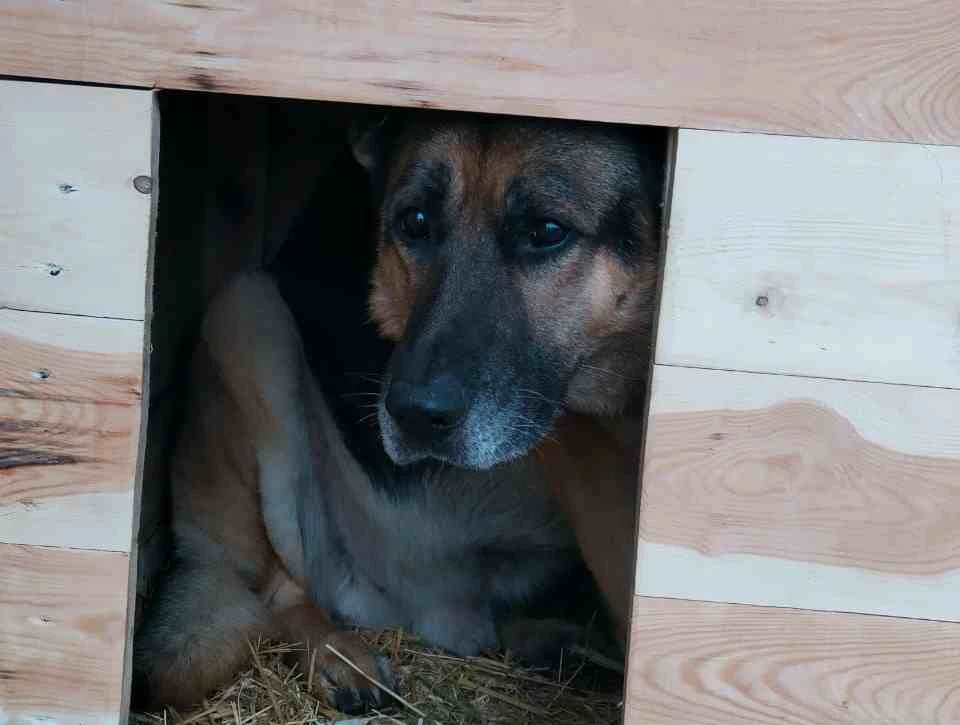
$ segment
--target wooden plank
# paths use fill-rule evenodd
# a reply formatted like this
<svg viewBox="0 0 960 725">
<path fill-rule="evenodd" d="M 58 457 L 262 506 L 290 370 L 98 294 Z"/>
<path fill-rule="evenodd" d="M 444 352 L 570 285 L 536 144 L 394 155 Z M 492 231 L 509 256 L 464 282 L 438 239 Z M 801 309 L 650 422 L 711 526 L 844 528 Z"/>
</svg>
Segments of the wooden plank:
<svg viewBox="0 0 960 725">
<path fill-rule="evenodd" d="M 121 663 L 120 680 L 121 698 L 119 708 L 120 722 L 128 723 L 133 685 L 133 644 L 137 615 L 138 596 L 137 587 L 141 553 L 140 544 L 140 523 L 147 441 L 150 428 L 150 401 L 152 397 L 151 360 L 153 345 L 153 323 L 156 311 L 153 294 L 157 258 L 156 235 L 158 218 L 161 124 L 158 93 L 154 93 L 151 98 L 151 174 L 154 180 L 151 198 L 150 222 L 147 243 L 147 266 L 145 272 L 145 322 L 142 340 L 143 357 L 141 366 L 142 392 L 140 396 L 137 449 L 134 478 L 132 483 L 131 520 L 131 532 L 127 568 L 126 600 L 124 604 L 124 645 Z"/>
<path fill-rule="evenodd" d="M 960 346 L 957 342 L 957 311 L 960 307 L 960 148 L 680 131 L 657 349 L 658 363 L 795 374 L 960 388 Z"/>
<path fill-rule="evenodd" d="M 120 722 L 121 673 L 124 642 L 128 560 L 122 553 L 65 550 L 0 544 L 0 721 L 13 724 L 49 722 L 61 725 L 106 725 Z"/>
<path fill-rule="evenodd" d="M 133 505 L 132 491 L 110 493 L 82 493 L 65 496 L 47 496 L 39 500 L 26 497 L 0 505 L 0 542 L 7 543 L 13 542 L 45 546 L 66 545 L 70 548 L 93 549 L 126 552 L 130 548 Z"/>
<path fill-rule="evenodd" d="M 0 194 L 0 307 L 139 319 L 144 319 L 144 286 L 151 197 L 137 191 L 131 182 L 136 175 L 150 175 L 151 94 L 145 91 L 0 81 Z M 0 46 L 8 49 L 7 40 L 0 40 Z M 0 27 L 9 29 L 4 18 Z"/>
<path fill-rule="evenodd" d="M 638 597 L 635 605 L 624 725 L 863 725 L 953 725 L 960 721 L 960 625 L 879 617 L 653 599 Z"/>
<path fill-rule="evenodd" d="M 840 3 L 817 0 L 631 0 L 531 0 L 527 2 L 423 0 L 337 2 L 218 0 L 195 2 L 91 0 L 81 3 L 38 3 L 31 0 L 8 0 L 0 11 L 0 73 L 160 88 L 190 88 L 254 94 L 557 116 L 677 126 L 960 144 L 960 6 L 953 0 L 850 0 Z"/>
<path fill-rule="evenodd" d="M 22 543 L 129 551 L 132 533 L 133 486 L 139 443 L 143 322 L 0 310 L 0 542 Z"/>
<path fill-rule="evenodd" d="M 144 555 L 145 548 L 149 550 L 150 545 L 158 545 L 165 540 L 170 528 L 169 503 L 169 483 L 171 458 L 179 421 L 179 414 L 183 407 L 183 391 L 178 388 L 164 395 L 154 396 L 150 404 L 148 433 L 143 452 L 143 463 L 141 467 L 141 495 L 137 520 L 140 555 L 138 560 L 137 591 L 146 594 L 160 567 L 165 551 L 150 551 L 148 555 Z"/>
<path fill-rule="evenodd" d="M 960 412 L 960 392 L 889 385 L 657 366 L 654 371 L 639 523 L 637 593 L 680 598 L 960 621 Z"/>
</svg>

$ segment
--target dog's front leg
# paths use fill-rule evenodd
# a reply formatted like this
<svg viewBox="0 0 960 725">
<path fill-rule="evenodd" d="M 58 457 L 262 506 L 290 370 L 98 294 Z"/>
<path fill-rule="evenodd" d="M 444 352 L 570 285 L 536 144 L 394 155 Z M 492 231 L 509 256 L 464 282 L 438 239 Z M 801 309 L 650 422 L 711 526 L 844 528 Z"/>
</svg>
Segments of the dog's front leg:
<svg viewBox="0 0 960 725">
<path fill-rule="evenodd" d="M 273 576 L 261 592 L 261 599 L 271 612 L 271 631 L 280 638 L 306 646 L 300 662 L 305 675 L 314 674 L 316 691 L 330 695 L 338 709 L 357 711 L 381 700 L 381 691 L 326 647 L 332 646 L 369 676 L 382 682 L 391 679 L 388 666 L 359 635 L 337 627 L 321 606 L 336 583 L 326 491 L 334 476 L 344 475 L 342 456 L 337 459 L 331 446 L 322 446 L 323 436 L 316 436 L 317 416 L 325 414 L 306 361 L 296 323 L 271 278 L 262 274 L 240 276 L 210 307 L 204 327 L 204 340 L 221 380 L 238 407 L 255 454 L 262 523 L 278 561 Z"/>
</svg>

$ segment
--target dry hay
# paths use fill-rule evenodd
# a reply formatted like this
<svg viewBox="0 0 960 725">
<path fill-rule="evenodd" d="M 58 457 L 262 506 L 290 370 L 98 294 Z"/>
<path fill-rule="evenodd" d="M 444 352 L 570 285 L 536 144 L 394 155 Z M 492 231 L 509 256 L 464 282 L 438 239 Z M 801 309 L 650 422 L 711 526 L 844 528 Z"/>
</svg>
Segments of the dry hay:
<svg viewBox="0 0 960 725">
<path fill-rule="evenodd" d="M 285 655 L 293 648 L 264 641 L 253 646 L 252 664 L 233 683 L 192 713 L 137 714 L 130 716 L 132 725 L 326 725 L 330 723 L 348 725 L 480 725 L 614 725 L 622 720 L 621 664 L 584 649 L 567 656 L 558 676 L 551 677 L 513 665 L 508 658 L 454 657 L 425 646 L 422 642 L 402 632 L 394 631 L 368 636 L 371 643 L 390 658 L 397 676 L 396 693 L 400 699 L 384 698 L 391 704 L 366 717 L 346 716 L 307 692 L 304 680 L 311 675 L 285 665 Z"/>
</svg>

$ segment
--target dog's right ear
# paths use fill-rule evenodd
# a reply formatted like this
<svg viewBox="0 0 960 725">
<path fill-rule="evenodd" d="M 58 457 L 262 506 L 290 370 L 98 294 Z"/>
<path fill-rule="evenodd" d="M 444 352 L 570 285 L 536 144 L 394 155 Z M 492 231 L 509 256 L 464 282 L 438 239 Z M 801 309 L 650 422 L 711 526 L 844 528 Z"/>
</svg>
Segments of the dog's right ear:
<svg viewBox="0 0 960 725">
<path fill-rule="evenodd" d="M 354 158 L 367 172 L 373 174 L 382 166 L 386 143 L 385 134 L 385 129 L 390 112 L 383 112 L 378 114 L 356 119 L 352 122 L 348 131 L 348 140 L 351 146 Z"/>
</svg>

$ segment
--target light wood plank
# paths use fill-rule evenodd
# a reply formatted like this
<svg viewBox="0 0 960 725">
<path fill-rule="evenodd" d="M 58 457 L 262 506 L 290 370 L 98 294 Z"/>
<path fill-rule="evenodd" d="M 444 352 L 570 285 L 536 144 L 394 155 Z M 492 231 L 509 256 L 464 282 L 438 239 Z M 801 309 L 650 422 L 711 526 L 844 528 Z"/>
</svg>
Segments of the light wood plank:
<svg viewBox="0 0 960 725">
<path fill-rule="evenodd" d="M 127 580 L 123 635 L 124 645 L 120 675 L 121 698 L 119 708 L 121 723 L 127 723 L 129 719 L 133 685 L 133 644 L 138 600 L 137 589 L 140 555 L 140 521 L 147 442 L 150 426 L 150 404 L 153 381 L 151 377 L 153 342 L 153 324 L 156 310 L 154 297 L 156 261 L 157 257 L 156 236 L 158 224 L 159 189 L 155 185 L 152 195 L 147 254 L 148 263 L 145 272 L 145 288 L 147 292 L 145 304 L 145 324 L 143 333 L 142 392 L 140 396 L 137 450 L 131 500 L 131 533 L 127 565 Z M 155 182 L 159 180 L 161 123 L 158 93 L 152 95 L 151 165 Z"/>
<path fill-rule="evenodd" d="M 132 534 L 133 492 L 140 428 L 143 322 L 114 320 L 0 310 L 0 542 L 23 543 L 129 551 Z"/>
<path fill-rule="evenodd" d="M 128 552 L 131 545 L 131 528 L 133 508 L 133 491 L 107 493 L 83 493 L 66 496 L 49 496 L 39 499 L 23 498 L 0 505 L 0 542 L 50 546 L 66 546 L 73 548 Z"/>
<path fill-rule="evenodd" d="M 0 11 L 0 73 L 151 87 L 178 88 L 572 117 L 676 126 L 797 133 L 811 136 L 862 137 L 960 144 L 960 6 L 953 0 L 847 0 L 841 3 L 815 0 L 632 0 L 552 0 L 457 2 L 446 0 L 267 2 L 260 0 L 215 0 L 159 3 L 148 0 L 89 0 L 83 3 L 38 3 L 31 0 L 8 0 Z"/>
<path fill-rule="evenodd" d="M 139 321 L 88 319 L 69 316 L 0 309 L 0 389 L 3 397 L 49 399 L 129 405 L 140 399 L 142 374 L 141 367 L 144 325 Z"/>
<path fill-rule="evenodd" d="M 680 131 L 657 349 L 658 363 L 797 374 L 960 388 L 960 344 L 958 338 L 960 299 L 960 148 Z"/>
<path fill-rule="evenodd" d="M 657 366 L 654 371 L 648 436 L 645 450 L 636 583 L 637 593 L 693 599 L 960 621 L 960 392 L 889 385 Z"/>
<path fill-rule="evenodd" d="M 74 551 L 0 544 L 0 721 L 12 724 L 49 722 L 61 725 L 106 725 L 120 722 L 121 680 L 128 570 L 127 556 L 121 553 Z"/>
<path fill-rule="evenodd" d="M 880 617 L 640 598 L 636 598 L 627 686 L 625 725 L 917 725 L 954 725 L 960 718 L 960 625 Z"/>
<path fill-rule="evenodd" d="M 0 226 L 0 307 L 117 317 L 143 320 L 146 291 L 144 286 L 150 215 L 150 195 L 137 192 L 131 183 L 135 176 L 151 174 L 151 94 L 145 91 L 0 81 Z M 0 27 L 10 29 L 5 17 Z M 7 5 L 0 17 L 10 12 Z"/>
</svg>

